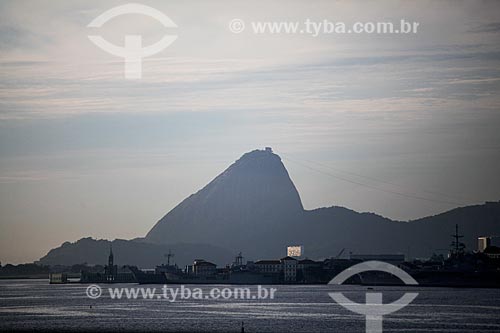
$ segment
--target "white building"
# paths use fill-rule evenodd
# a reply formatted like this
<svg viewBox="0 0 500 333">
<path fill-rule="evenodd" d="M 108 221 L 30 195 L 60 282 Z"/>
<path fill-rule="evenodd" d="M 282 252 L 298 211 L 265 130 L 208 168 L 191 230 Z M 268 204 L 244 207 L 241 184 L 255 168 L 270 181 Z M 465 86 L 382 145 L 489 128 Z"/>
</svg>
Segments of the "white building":
<svg viewBox="0 0 500 333">
<path fill-rule="evenodd" d="M 304 254 L 304 246 L 300 245 L 295 245 L 293 246 L 288 246 L 287 249 L 287 256 L 293 257 L 297 257 L 298 258 L 303 256 Z"/>
<path fill-rule="evenodd" d="M 478 251 L 480 252 L 484 252 L 485 249 L 491 245 L 491 238 L 489 237 L 478 237 Z"/>
</svg>

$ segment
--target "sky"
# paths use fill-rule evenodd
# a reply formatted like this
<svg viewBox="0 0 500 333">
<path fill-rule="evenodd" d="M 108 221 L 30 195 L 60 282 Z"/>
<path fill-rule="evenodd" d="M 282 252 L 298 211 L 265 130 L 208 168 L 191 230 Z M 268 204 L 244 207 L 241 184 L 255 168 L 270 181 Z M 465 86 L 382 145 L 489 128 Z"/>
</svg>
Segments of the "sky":
<svg viewBox="0 0 500 333">
<path fill-rule="evenodd" d="M 34 261 L 64 242 L 90 236 L 99 239 L 128 239 L 144 236 L 157 220 L 189 195 L 205 185 L 244 153 L 269 146 L 280 155 L 307 209 L 336 205 L 404 221 L 440 213 L 456 207 L 500 200 L 500 3 L 493 1 L 251 1 L 140 1 L 166 14 L 178 26 L 167 28 L 153 18 L 131 13 L 110 20 L 100 28 L 86 27 L 93 19 L 110 8 L 128 3 L 123 1 L 4 1 L 0 2 L 0 260 L 2 264 Z M 411 20 L 420 23 L 416 34 L 349 34 L 253 33 L 252 22 L 303 22 L 307 20 L 345 23 Z M 145 47 L 170 34 L 179 36 L 171 46 L 143 60 L 141 80 L 125 80 L 123 59 L 104 52 L 86 37 L 98 33 L 111 43 L 123 46 L 125 35 L 141 35 Z M 245 21 L 245 31 L 233 34 L 228 25 L 234 18 Z"/>
</svg>

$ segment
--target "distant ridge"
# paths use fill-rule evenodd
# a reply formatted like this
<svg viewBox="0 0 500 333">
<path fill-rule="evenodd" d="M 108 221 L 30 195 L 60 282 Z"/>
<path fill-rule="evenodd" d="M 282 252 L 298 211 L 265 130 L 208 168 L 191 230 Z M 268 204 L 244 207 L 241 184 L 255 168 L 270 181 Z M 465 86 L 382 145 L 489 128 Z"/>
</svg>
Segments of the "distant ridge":
<svg viewBox="0 0 500 333">
<path fill-rule="evenodd" d="M 279 156 L 273 153 L 269 147 L 264 150 L 255 150 L 245 154 L 199 191 L 184 200 L 157 222 L 144 239 L 125 241 L 129 263 L 161 263 L 161 258 L 158 253 L 175 244 L 185 244 L 178 249 L 189 263 L 188 257 L 203 257 L 219 262 L 240 251 L 244 253 L 247 259 L 271 258 L 282 256 L 286 245 L 299 244 L 304 245 L 307 257 L 319 259 L 333 256 L 344 248 L 351 253 L 403 253 L 415 257 L 428 257 L 439 250 L 448 247 L 455 224 L 459 224 L 461 231 L 465 236 L 464 241 L 469 250 L 475 250 L 478 236 L 500 234 L 500 202 L 489 202 L 484 204 L 457 208 L 441 214 L 407 222 L 394 221 L 372 213 L 359 213 L 343 207 L 334 207 L 304 210 L 297 190 Z M 105 253 L 97 254 L 90 250 L 98 243 L 81 240 L 75 243 L 52 250 L 39 261 L 46 264 L 91 262 Z"/>
<path fill-rule="evenodd" d="M 117 239 L 113 241 L 103 240 L 98 240 L 89 238 L 83 238 L 75 242 L 66 242 L 59 247 L 51 250 L 48 254 L 39 260 L 39 263 L 46 265 L 69 265 L 86 263 L 89 265 L 104 265 L 107 261 L 110 245 L 112 245 L 115 256 L 115 262 L 119 265 L 134 265 L 140 268 L 152 268 L 161 263 L 165 262 L 165 254 L 171 251 L 175 254 L 175 262 L 183 266 L 189 263 L 202 252 L 206 259 L 216 262 L 228 262 L 233 258 L 233 254 L 226 250 L 219 247 L 202 244 L 171 244 L 167 245 L 146 243 L 138 240 L 125 240 Z"/>
</svg>

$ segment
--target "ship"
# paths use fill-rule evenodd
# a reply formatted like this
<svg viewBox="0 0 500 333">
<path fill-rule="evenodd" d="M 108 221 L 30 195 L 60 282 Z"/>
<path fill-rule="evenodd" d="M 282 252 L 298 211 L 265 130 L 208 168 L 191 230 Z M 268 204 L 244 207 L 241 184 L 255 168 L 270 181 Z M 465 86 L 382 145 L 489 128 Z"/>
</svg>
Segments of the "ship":
<svg viewBox="0 0 500 333">
<path fill-rule="evenodd" d="M 492 257 L 489 252 L 495 251 L 494 247 L 482 251 L 467 252 L 465 244 L 460 241 L 464 236 L 459 234 L 459 230 L 458 225 L 455 225 L 455 233 L 451 236 L 453 240 L 451 243 L 447 259 L 438 257 L 425 261 L 404 262 L 398 266 L 403 269 L 415 279 L 420 287 L 448 287 L 481 288 L 500 288 L 500 264 L 498 255 Z M 364 272 L 353 277 L 349 284 L 370 285 L 403 285 L 402 281 L 391 275 L 381 272 Z"/>
<path fill-rule="evenodd" d="M 256 284 L 275 284 L 279 282 L 279 276 L 275 274 L 265 274 L 249 269 L 243 262 L 243 258 L 240 252 L 232 265 L 217 269 L 215 264 L 209 262 L 202 259 L 198 259 L 194 260 L 193 265 L 189 265 L 183 270 L 179 268 L 176 264 L 171 264 L 170 260 L 174 255 L 170 252 L 166 255 L 168 259 L 166 264 L 159 265 L 153 270 L 141 270 L 134 266 L 127 266 L 130 270 L 139 284 L 243 284 L 247 285 Z"/>
</svg>

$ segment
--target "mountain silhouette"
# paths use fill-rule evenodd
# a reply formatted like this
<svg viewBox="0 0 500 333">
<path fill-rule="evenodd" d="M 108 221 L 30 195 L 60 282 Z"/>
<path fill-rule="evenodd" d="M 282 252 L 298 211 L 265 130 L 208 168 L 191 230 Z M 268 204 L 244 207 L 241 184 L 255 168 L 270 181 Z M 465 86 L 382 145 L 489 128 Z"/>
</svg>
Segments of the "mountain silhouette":
<svg viewBox="0 0 500 333">
<path fill-rule="evenodd" d="M 141 251 L 126 250 L 134 253 L 128 263 L 152 262 L 152 258 L 160 262 L 157 251 L 166 251 L 166 247 L 175 247 L 185 254 L 190 253 L 194 257 L 204 257 L 224 264 L 231 254 L 242 251 L 248 259 L 273 258 L 284 256 L 286 245 L 304 245 L 306 256 L 317 259 L 335 256 L 342 249 L 355 253 L 403 253 L 415 257 L 429 257 L 435 252 L 443 252 L 442 248 L 448 248 L 455 224 L 459 225 L 461 231 L 465 236 L 463 240 L 469 250 L 475 250 L 478 236 L 500 234 L 500 202 L 489 202 L 484 204 L 459 208 L 438 215 L 407 222 L 394 221 L 373 213 L 361 213 L 342 207 L 334 207 L 304 210 L 299 194 L 279 156 L 273 153 L 270 148 L 246 153 L 207 185 L 183 201 L 159 220 L 144 238 L 129 241 L 124 248 L 131 249 L 137 248 Z M 96 254 L 92 260 L 85 260 L 86 249 L 91 243 L 81 241 L 51 251 L 39 261 L 48 264 L 78 260 L 71 263 L 94 262 Z M 73 259 L 75 252 L 80 254 Z"/>
<path fill-rule="evenodd" d="M 196 193 L 188 197 L 161 219 L 145 237 L 146 241 L 157 243 L 166 243 L 179 242 L 216 244 L 229 249 L 237 250 L 245 243 L 245 253 L 250 254 L 255 252 L 253 247 L 260 247 L 263 242 L 267 244 L 279 241 L 276 232 L 283 232 L 283 227 L 291 226 L 293 221 L 301 217 L 304 211 L 299 195 L 284 166 L 279 156 L 269 150 L 255 150 L 244 155 L 207 185 Z"/>
<path fill-rule="evenodd" d="M 73 243 L 69 242 L 63 243 L 60 247 L 50 250 L 48 254 L 40 259 L 38 263 L 45 265 L 64 265 L 69 266 L 74 264 L 103 265 L 107 263 L 110 246 L 112 246 L 115 263 L 119 265 L 134 265 L 140 268 L 153 268 L 157 265 L 166 261 L 165 255 L 170 252 L 174 252 L 175 256 L 172 261 L 181 265 L 185 265 L 189 264 L 202 253 L 205 259 L 210 261 L 223 263 L 231 261 L 234 257 L 233 253 L 219 247 L 202 244 L 155 244 L 144 242 L 139 239 L 129 240 L 117 239 L 113 241 L 103 240 L 98 240 L 87 237 L 79 240 Z"/>
</svg>

